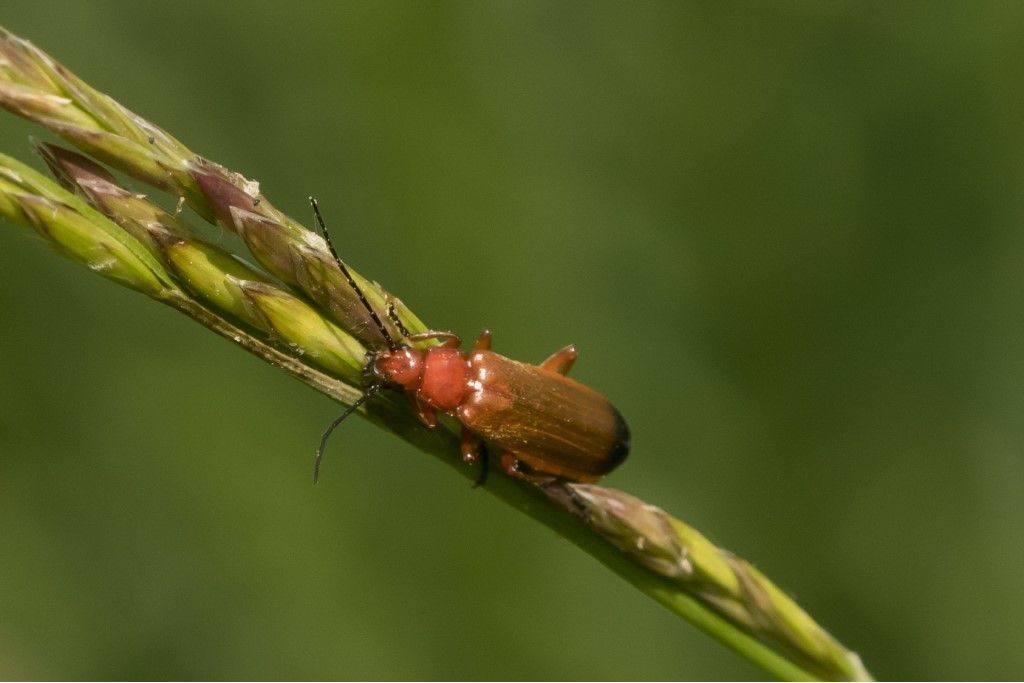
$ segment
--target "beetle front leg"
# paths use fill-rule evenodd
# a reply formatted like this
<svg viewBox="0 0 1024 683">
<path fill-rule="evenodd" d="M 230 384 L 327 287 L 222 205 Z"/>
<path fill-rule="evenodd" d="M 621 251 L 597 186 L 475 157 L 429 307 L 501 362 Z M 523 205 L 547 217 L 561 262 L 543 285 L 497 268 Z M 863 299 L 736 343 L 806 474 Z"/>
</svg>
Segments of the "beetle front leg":
<svg viewBox="0 0 1024 683">
<path fill-rule="evenodd" d="M 577 351 L 574 345 L 568 345 L 554 353 L 539 366 L 546 370 L 552 371 L 564 376 L 568 374 L 577 357 Z"/>
<path fill-rule="evenodd" d="M 413 393 L 409 393 L 408 396 L 414 412 L 420 421 L 429 428 L 433 428 L 437 425 L 436 409 L 429 405 L 421 398 Z"/>
<path fill-rule="evenodd" d="M 407 341 L 421 341 L 433 339 L 444 339 L 442 347 L 457 348 L 461 346 L 461 340 L 459 336 L 451 332 L 445 331 L 429 331 L 421 333 L 413 334 L 408 330 L 402 322 L 397 313 L 394 298 L 389 294 L 385 294 L 385 300 L 387 304 L 387 311 L 389 317 Z"/>
<path fill-rule="evenodd" d="M 439 340 L 444 339 L 440 347 L 449 348 L 459 348 L 461 345 L 461 338 L 454 333 L 446 331 L 429 331 L 406 336 L 407 341 L 415 342 L 435 339 Z"/>
</svg>

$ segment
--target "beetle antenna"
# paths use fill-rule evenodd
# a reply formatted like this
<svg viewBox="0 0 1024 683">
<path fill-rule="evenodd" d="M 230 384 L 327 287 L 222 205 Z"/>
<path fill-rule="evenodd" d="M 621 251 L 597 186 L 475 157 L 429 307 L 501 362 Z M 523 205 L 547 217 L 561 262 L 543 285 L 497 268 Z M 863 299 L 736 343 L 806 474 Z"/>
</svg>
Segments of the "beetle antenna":
<svg viewBox="0 0 1024 683">
<path fill-rule="evenodd" d="M 350 415 L 384 386 L 381 384 L 374 384 L 367 389 L 361 396 L 326 428 L 322 435 L 320 443 L 316 453 L 314 465 L 314 475 L 313 479 L 314 485 L 318 483 L 320 470 L 326 444 L 332 432 Z"/>
<path fill-rule="evenodd" d="M 398 315 L 393 301 L 388 301 L 388 315 L 392 320 L 402 335 L 408 338 L 412 336 L 410 332 L 402 322 Z"/>
<path fill-rule="evenodd" d="M 371 305 L 335 249 L 318 206 L 318 201 L 311 195 L 309 198 L 317 223 L 330 251 L 341 271 L 363 305 L 369 313 L 373 321 L 386 341 L 390 350 L 396 350 L 398 346 L 394 339 L 388 331 L 375 310 Z"/>
</svg>

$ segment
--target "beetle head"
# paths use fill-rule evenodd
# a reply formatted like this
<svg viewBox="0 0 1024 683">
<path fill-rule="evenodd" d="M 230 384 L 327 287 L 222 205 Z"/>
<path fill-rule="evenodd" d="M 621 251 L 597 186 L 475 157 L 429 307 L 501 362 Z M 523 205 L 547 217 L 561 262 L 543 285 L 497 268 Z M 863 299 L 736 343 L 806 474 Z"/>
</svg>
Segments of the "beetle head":
<svg viewBox="0 0 1024 683">
<path fill-rule="evenodd" d="M 425 363 L 425 352 L 404 345 L 392 350 L 379 352 L 372 357 L 367 368 L 370 375 L 389 385 L 396 385 L 408 391 L 416 390 L 421 384 Z"/>
</svg>

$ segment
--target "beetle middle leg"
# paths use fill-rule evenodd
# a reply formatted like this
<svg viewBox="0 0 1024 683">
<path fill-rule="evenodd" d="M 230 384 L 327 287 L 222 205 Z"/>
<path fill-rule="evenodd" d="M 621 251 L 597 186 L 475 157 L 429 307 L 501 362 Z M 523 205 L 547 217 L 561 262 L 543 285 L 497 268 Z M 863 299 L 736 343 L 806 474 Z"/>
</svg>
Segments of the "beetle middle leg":
<svg viewBox="0 0 1024 683">
<path fill-rule="evenodd" d="M 492 333 L 486 329 L 481 332 L 476 341 L 473 348 L 473 351 L 488 351 L 491 349 L 492 339 Z"/>
<path fill-rule="evenodd" d="M 489 467 L 489 454 L 486 446 L 482 440 L 466 428 L 463 428 L 460 436 L 460 451 L 463 461 L 470 464 L 480 461 L 480 471 L 472 487 L 476 488 L 484 484 L 487 478 Z"/>
<path fill-rule="evenodd" d="M 540 367 L 546 370 L 552 371 L 564 376 L 568 374 L 577 357 L 577 351 L 575 345 L 567 345 L 553 354 L 542 363 Z"/>
</svg>

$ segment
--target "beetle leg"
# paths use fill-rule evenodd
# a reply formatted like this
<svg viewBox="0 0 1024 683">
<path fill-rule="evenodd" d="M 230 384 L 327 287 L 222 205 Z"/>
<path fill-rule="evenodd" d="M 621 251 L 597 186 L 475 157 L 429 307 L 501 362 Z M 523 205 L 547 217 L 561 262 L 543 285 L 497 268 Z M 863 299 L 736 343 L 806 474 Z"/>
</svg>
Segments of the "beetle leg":
<svg viewBox="0 0 1024 683">
<path fill-rule="evenodd" d="M 478 445 L 479 441 L 475 435 L 468 429 L 463 426 L 460 436 L 460 452 L 463 462 L 471 464 L 476 462 L 479 458 Z"/>
<path fill-rule="evenodd" d="M 503 469 L 509 476 L 535 484 L 546 484 L 556 480 L 558 478 L 549 474 L 536 472 L 530 466 L 525 463 L 512 451 L 502 451 L 500 462 Z"/>
<path fill-rule="evenodd" d="M 429 331 L 406 336 L 406 340 L 414 342 L 433 339 L 444 340 L 441 345 L 443 348 L 459 348 L 461 345 L 461 338 L 454 333 L 447 331 Z"/>
<path fill-rule="evenodd" d="M 510 451 L 502 451 L 500 458 L 500 463 L 503 470 L 510 476 L 522 479 L 526 477 L 519 471 L 519 462 L 515 455 Z"/>
<path fill-rule="evenodd" d="M 481 466 L 480 473 L 471 488 L 477 488 L 483 485 L 486 481 L 488 476 L 490 459 L 486 444 L 481 440 L 478 445 Z"/>
<path fill-rule="evenodd" d="M 461 344 L 461 340 L 459 336 L 447 331 L 429 331 L 412 335 L 402 322 L 399 317 L 396 310 L 395 299 L 389 294 L 385 294 L 385 299 L 387 306 L 387 313 L 389 317 L 403 336 L 410 341 L 422 341 L 432 339 L 445 339 L 441 346 L 453 348 L 458 348 Z"/>
<path fill-rule="evenodd" d="M 436 410 L 417 395 L 409 392 L 408 396 L 413 409 L 420 421 L 429 428 L 435 427 L 437 423 Z"/>
<path fill-rule="evenodd" d="M 473 347 L 473 351 L 487 351 L 491 349 L 492 335 L 490 330 L 482 330 Z"/>
<path fill-rule="evenodd" d="M 564 376 L 568 374 L 576 359 L 577 355 L 577 351 L 574 345 L 569 345 L 557 351 L 544 361 L 540 366 L 543 369 L 552 371 Z"/>
<path fill-rule="evenodd" d="M 460 450 L 463 461 L 470 464 L 480 461 L 480 471 L 473 485 L 473 489 L 481 486 L 487 479 L 489 460 L 487 448 L 483 441 L 477 438 L 471 431 L 464 427 L 461 432 L 460 441 Z"/>
</svg>

